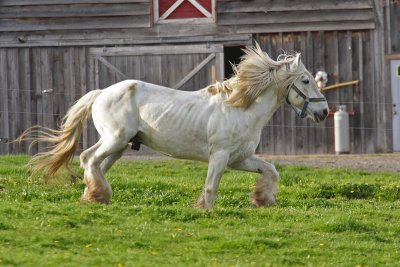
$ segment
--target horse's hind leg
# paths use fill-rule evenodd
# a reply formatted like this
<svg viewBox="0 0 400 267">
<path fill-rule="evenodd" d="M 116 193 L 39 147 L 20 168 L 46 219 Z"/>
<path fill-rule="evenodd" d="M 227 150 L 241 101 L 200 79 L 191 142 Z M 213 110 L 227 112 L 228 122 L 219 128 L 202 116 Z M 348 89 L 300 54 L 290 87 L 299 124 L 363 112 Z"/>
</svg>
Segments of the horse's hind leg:
<svg viewBox="0 0 400 267">
<path fill-rule="evenodd" d="M 101 144 L 101 138 L 96 144 L 90 147 L 84 151 L 80 154 L 80 164 L 81 168 L 85 169 L 86 171 L 87 167 L 88 159 L 92 157 L 93 154 Z"/>
<path fill-rule="evenodd" d="M 276 196 L 277 192 L 277 182 L 279 179 L 279 174 L 276 170 L 273 164 L 268 163 L 260 159 L 255 156 L 253 156 L 243 161 L 232 165 L 228 167 L 238 170 L 261 173 L 262 175 L 257 182 L 254 194 L 252 196 L 252 205 L 256 207 L 265 206 L 269 206 L 275 203 Z"/>
<path fill-rule="evenodd" d="M 110 184 L 107 181 L 102 170 L 101 165 L 104 159 L 116 153 L 117 156 L 122 151 L 123 151 L 126 146 L 127 142 L 122 141 L 118 141 L 118 139 L 113 139 L 110 138 L 106 139 L 102 139 L 100 144 L 93 153 L 87 153 L 87 161 L 85 171 L 84 180 L 86 185 L 84 193 L 82 197 L 82 201 L 87 202 L 97 202 L 107 204 L 109 203 L 112 192 Z M 107 165 L 111 166 L 110 162 L 114 163 L 116 159 L 112 162 L 111 160 Z"/>
<path fill-rule="evenodd" d="M 117 160 L 120 159 L 125 151 L 129 146 L 130 145 L 126 145 L 124 148 L 119 151 L 112 154 L 107 157 L 101 164 L 101 170 L 103 173 L 104 174 L 108 171 Z"/>
</svg>

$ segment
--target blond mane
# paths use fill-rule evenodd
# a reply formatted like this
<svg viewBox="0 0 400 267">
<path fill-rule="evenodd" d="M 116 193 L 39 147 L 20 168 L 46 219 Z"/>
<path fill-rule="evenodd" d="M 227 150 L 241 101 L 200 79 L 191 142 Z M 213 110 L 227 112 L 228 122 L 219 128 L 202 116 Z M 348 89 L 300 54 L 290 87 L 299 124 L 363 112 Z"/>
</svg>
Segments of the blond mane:
<svg viewBox="0 0 400 267">
<path fill-rule="evenodd" d="M 236 66 L 233 66 L 234 76 L 229 79 L 222 82 L 217 82 L 207 87 L 208 92 L 212 95 L 223 94 L 227 95 L 225 103 L 231 106 L 247 108 L 265 91 L 274 88 L 280 89 L 279 96 L 279 101 L 283 101 L 286 89 L 298 79 L 300 78 L 305 69 L 302 63 L 295 69 L 291 69 L 285 72 L 277 72 L 283 65 L 293 63 L 296 59 L 298 54 L 290 54 L 284 53 L 278 56 L 277 61 L 271 59 L 267 53 L 261 50 L 260 46 L 256 43 L 255 48 L 247 48 L 243 50 L 246 54 L 242 57 L 242 61 Z"/>
</svg>

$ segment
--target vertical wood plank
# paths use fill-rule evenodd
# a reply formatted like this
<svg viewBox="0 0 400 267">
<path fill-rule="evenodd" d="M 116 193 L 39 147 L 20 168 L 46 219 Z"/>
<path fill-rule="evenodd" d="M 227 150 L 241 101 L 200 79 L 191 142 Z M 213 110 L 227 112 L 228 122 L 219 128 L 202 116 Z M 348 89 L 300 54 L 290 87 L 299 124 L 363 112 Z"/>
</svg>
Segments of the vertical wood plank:
<svg viewBox="0 0 400 267">
<path fill-rule="evenodd" d="M 53 48 L 42 48 L 41 51 L 41 92 L 53 90 L 53 80 L 54 76 L 53 71 L 54 67 L 53 66 Z M 54 97 L 54 93 L 41 93 L 42 102 L 43 120 L 43 125 L 52 129 L 56 128 L 55 127 L 53 107 Z"/>
<path fill-rule="evenodd" d="M 360 85 L 356 87 L 359 92 L 359 103 L 360 125 L 360 134 L 361 138 L 360 143 L 361 141 L 360 148 L 360 153 L 365 153 L 365 130 L 364 132 L 365 124 L 365 117 L 364 119 L 365 112 L 363 103 L 364 101 L 364 90 L 362 90 L 363 85 L 364 81 L 363 73 L 364 65 L 363 53 L 364 49 L 362 38 L 363 33 L 362 32 L 357 34 L 357 40 L 356 44 L 358 52 L 357 55 L 359 64 L 358 69 L 358 77 L 360 81 Z"/>
<path fill-rule="evenodd" d="M 313 71 L 314 67 L 314 37 L 312 32 L 307 32 L 305 38 L 306 38 L 305 45 L 305 51 L 304 49 L 305 55 L 305 65 L 308 70 Z M 313 126 L 311 121 L 307 120 L 307 130 L 306 137 L 308 141 L 308 150 L 307 148 L 308 153 L 316 153 L 315 140 L 315 130 Z"/>
<path fill-rule="evenodd" d="M 135 77 L 133 75 L 133 66 L 131 62 L 132 60 L 132 56 L 126 56 L 124 57 L 125 59 L 125 63 L 123 64 L 126 64 L 126 73 L 125 73 L 129 79 L 135 79 Z"/>
<path fill-rule="evenodd" d="M 72 89 L 74 93 L 74 101 L 70 104 L 72 105 L 82 97 L 82 89 L 81 87 L 82 83 L 82 79 L 84 79 L 83 74 L 85 77 L 85 73 L 86 72 L 81 69 L 82 63 L 81 58 L 81 54 L 80 52 L 82 48 L 78 47 L 74 47 L 72 56 L 73 58 L 73 63 L 74 69 L 72 70 L 74 73 L 75 77 L 74 84 Z M 79 153 L 84 150 L 82 138 L 81 136 L 79 143 L 79 146 L 77 150 L 78 154 Z M 92 120 L 88 120 L 87 128 L 83 131 L 87 131 L 86 129 L 90 127 L 91 121 Z"/>
<path fill-rule="evenodd" d="M 98 78 L 99 82 L 98 81 L 99 88 L 104 88 L 108 87 L 111 83 L 111 78 L 107 67 L 104 66 L 100 61 L 96 60 L 99 70 Z"/>
<path fill-rule="evenodd" d="M 79 90 L 80 98 L 88 92 L 88 86 L 87 81 L 88 79 L 87 74 L 87 70 L 89 67 L 86 60 L 86 50 L 84 47 L 80 47 L 78 51 L 79 69 L 80 75 L 79 86 Z M 91 119 L 89 119 L 87 123 L 87 127 L 84 130 L 82 134 L 81 141 L 82 139 L 82 148 L 83 150 L 89 148 L 92 144 L 93 146 L 92 140 L 90 136 L 92 131 L 94 127 Z"/>
<path fill-rule="evenodd" d="M 9 132 L 9 136 L 10 140 L 14 140 L 18 135 L 21 131 L 21 123 L 22 119 L 21 106 L 21 100 L 20 96 L 21 90 L 19 83 L 18 74 L 19 74 L 18 69 L 19 69 L 18 62 L 18 49 L 13 48 L 7 50 L 7 75 L 8 73 L 7 80 L 9 90 L 8 97 Z M 10 153 L 20 153 L 20 149 L 18 145 L 14 143 L 9 145 Z"/>
<path fill-rule="evenodd" d="M 117 56 L 116 58 L 115 56 L 114 66 L 118 69 L 123 73 L 126 74 L 126 65 L 123 63 L 125 62 L 123 56 Z M 120 82 L 121 81 L 126 79 L 120 76 L 121 75 L 116 75 L 116 82 Z"/>
<path fill-rule="evenodd" d="M 164 86 L 171 87 L 175 84 L 179 82 L 177 80 L 175 83 L 174 77 L 175 69 L 177 68 L 170 68 L 167 72 L 163 74 L 162 81 L 162 85 Z M 170 62 L 172 61 L 172 56 L 170 55 L 162 55 L 161 57 L 162 67 L 173 66 L 174 62 Z"/>
<path fill-rule="evenodd" d="M 217 80 L 218 81 L 222 82 L 224 80 L 225 74 L 224 58 L 224 54 L 223 52 L 219 52 L 217 53 L 216 54 L 216 60 Z"/>
<path fill-rule="evenodd" d="M 98 65 L 96 65 L 96 62 L 98 62 L 94 57 L 90 56 L 89 49 L 91 48 L 86 48 L 84 49 L 85 53 L 85 58 L 87 66 L 87 71 L 86 75 L 87 79 L 87 90 L 89 91 L 99 89 L 97 86 L 98 81 L 98 77 L 95 76 L 98 75 Z M 93 127 L 93 128 L 88 130 L 88 142 L 87 146 L 89 147 L 90 145 L 95 144 L 98 140 L 99 139 L 98 134 L 95 128 Z"/>
<path fill-rule="evenodd" d="M 374 77 L 374 83 L 373 83 L 375 95 L 374 97 L 377 104 L 375 121 L 376 121 L 377 130 L 375 132 L 375 136 L 374 140 L 376 152 L 387 152 L 392 150 L 391 141 L 389 146 L 387 141 L 392 138 L 389 137 L 387 129 L 391 126 L 390 122 L 392 117 L 390 108 L 385 104 L 387 92 L 390 92 L 387 81 L 389 76 L 387 75 L 388 71 L 388 64 L 385 64 L 384 60 L 385 46 L 385 40 L 386 42 L 384 31 L 383 6 L 382 1 L 374 0 L 374 5 L 376 17 L 375 29 L 372 33 L 373 51 L 373 65 L 379 71 L 373 71 L 372 74 Z"/>
<path fill-rule="evenodd" d="M 7 72 L 8 76 L 7 79 L 9 91 L 8 95 L 9 121 L 9 135 L 10 140 L 14 140 L 17 136 L 20 131 L 20 123 L 22 120 L 22 115 L 20 107 L 21 100 L 20 95 L 20 91 L 21 89 L 19 84 L 18 73 L 19 66 L 18 65 L 18 49 L 7 49 Z M 10 153 L 19 153 L 18 145 L 14 144 L 10 144 Z"/>
<path fill-rule="evenodd" d="M 0 138 L 10 138 L 9 127 L 9 116 L 10 116 L 9 112 L 8 95 L 10 91 L 7 80 L 7 69 L 8 71 L 7 62 L 7 49 L 0 49 L 0 90 L 2 97 L 0 97 Z M 10 152 L 10 148 L 9 144 L 0 143 L 0 152 L 3 154 L 7 154 Z"/>
<path fill-rule="evenodd" d="M 364 118 L 364 122 L 365 130 L 364 128 L 365 136 L 365 153 L 374 153 L 375 148 L 374 141 L 374 133 L 376 130 L 376 124 L 374 120 L 374 117 L 376 113 L 376 106 L 375 102 L 373 86 L 374 82 L 373 71 L 372 67 L 374 63 L 373 62 L 373 51 L 371 39 L 371 31 L 369 31 L 368 34 L 363 35 L 363 44 L 365 45 L 365 49 L 363 49 L 363 67 L 364 65 L 363 72 L 364 81 L 361 90 L 365 93 L 363 94 L 364 98 L 364 110 L 366 110 Z"/>
<path fill-rule="evenodd" d="M 38 125 L 44 125 L 43 118 L 42 95 L 41 91 L 42 85 L 41 54 L 41 48 L 32 48 L 32 69 L 33 77 L 32 81 L 34 93 L 34 103 L 32 103 L 32 109 L 35 119 L 32 120 Z M 38 143 L 35 147 L 35 152 L 43 151 L 44 147 L 45 147 L 43 143 Z"/>
<path fill-rule="evenodd" d="M 296 118 L 297 116 L 294 114 L 295 117 L 294 122 L 293 128 L 294 132 L 293 134 L 294 136 L 294 142 L 293 153 L 296 154 L 306 154 L 307 152 L 308 143 L 307 132 L 307 120 L 305 119 Z M 294 51 L 301 53 L 301 60 L 306 67 L 307 68 L 309 67 L 305 65 L 305 50 L 302 50 L 303 46 L 302 43 L 302 39 L 303 35 L 300 33 L 295 33 L 294 36 L 294 43 L 293 45 Z M 293 111 L 291 112 L 294 113 Z"/>
<path fill-rule="evenodd" d="M 338 34 L 335 30 L 334 32 L 325 33 L 325 49 L 330 52 L 325 54 L 325 61 L 326 63 L 325 68 L 328 75 L 328 85 L 335 84 L 339 82 L 339 67 L 338 63 L 339 59 L 338 54 Z M 335 153 L 334 146 L 334 121 L 333 116 L 327 118 L 326 125 L 327 129 L 326 134 L 326 141 L 328 145 L 327 150 L 328 153 Z M 336 88 L 325 92 L 325 95 L 328 101 L 329 105 L 331 109 L 335 110 L 339 102 L 339 92 Z"/>
<path fill-rule="evenodd" d="M 257 152 L 260 153 L 274 153 L 275 148 L 274 147 L 275 142 L 272 142 L 272 138 L 273 138 L 275 134 L 274 132 L 275 128 L 274 125 L 275 117 L 277 116 L 272 116 L 270 120 L 267 124 L 266 126 L 261 133 L 260 144 L 259 148 Z M 258 39 L 257 41 L 260 45 L 263 51 L 265 51 L 270 55 L 272 55 L 271 49 L 271 38 L 272 34 L 267 34 L 263 35 L 258 35 Z"/>
<path fill-rule="evenodd" d="M 95 82 L 95 87 L 96 89 L 100 89 L 101 88 L 100 85 L 99 77 L 100 73 L 99 66 L 99 61 L 97 59 L 93 58 L 93 60 L 95 68 L 95 74 L 94 78 Z"/>
<path fill-rule="evenodd" d="M 298 143 L 302 141 L 302 150 L 295 153 L 297 154 L 302 153 L 300 154 L 305 154 L 312 153 L 313 151 L 312 149 L 311 151 L 312 143 L 311 145 L 310 142 L 308 134 L 309 130 L 309 120 L 302 120 L 301 127 L 303 128 L 301 129 L 303 137 L 301 138 L 304 140 L 297 140 Z M 308 64 L 309 61 L 308 58 L 309 57 L 307 49 L 307 33 L 303 32 L 299 34 L 297 44 L 297 48 L 299 52 L 301 52 L 302 58 L 301 56 L 302 61 L 306 68 L 310 70 Z"/>
<path fill-rule="evenodd" d="M 56 127 L 60 124 L 63 117 L 66 112 L 67 107 L 64 82 L 64 77 L 63 73 L 64 69 L 64 63 L 63 50 L 60 48 L 54 49 L 53 54 L 53 73 L 54 77 L 53 81 L 53 85 L 54 94 L 53 92 L 54 100 L 53 110 L 54 114 L 54 123 Z"/>
<path fill-rule="evenodd" d="M 286 138 L 284 141 L 285 147 L 285 154 L 293 154 L 296 152 L 294 151 L 296 144 L 296 120 L 301 119 L 299 118 L 298 118 L 294 111 L 288 106 L 290 105 L 284 105 L 284 124 L 283 126 L 285 130 Z M 284 43 L 283 45 L 283 49 L 287 51 L 294 51 L 294 33 L 288 33 L 286 34 L 285 34 L 283 39 Z"/>
<path fill-rule="evenodd" d="M 390 42 L 390 51 L 387 51 L 387 53 L 399 54 L 400 52 L 400 42 L 397 40 L 400 40 L 400 16 L 397 14 L 400 14 L 400 3 L 397 1 L 389 1 L 390 3 L 390 26 L 391 32 L 390 30 L 391 35 Z"/>
<path fill-rule="evenodd" d="M 198 88 L 200 86 L 199 75 L 199 71 L 196 75 L 189 80 L 186 86 L 186 90 L 188 91 L 192 91 L 197 90 L 194 88 Z M 191 54 L 190 56 L 192 60 L 192 64 L 193 64 L 189 70 L 187 71 L 190 71 L 201 61 L 202 55 L 196 54 Z"/>
<path fill-rule="evenodd" d="M 392 142 L 392 133 L 390 129 L 392 129 L 392 109 L 391 105 L 385 103 L 391 103 L 391 88 L 389 79 L 390 75 L 390 68 L 384 58 L 385 54 L 386 43 L 391 42 L 391 38 L 385 34 L 385 22 L 383 17 L 384 11 L 384 5 L 380 4 L 377 10 L 381 15 L 382 17 L 381 23 L 376 25 L 374 39 L 377 44 L 375 53 L 376 67 L 381 71 L 375 71 L 376 78 L 375 81 L 375 88 L 378 94 L 379 108 L 381 112 L 379 117 L 377 119 L 379 128 L 381 133 L 378 137 L 376 151 L 379 152 L 391 152 L 393 149 Z M 398 26 L 391 31 L 397 31 L 394 29 L 399 29 Z M 389 4 L 388 0 L 385 4 Z M 400 17 L 399 13 L 397 16 Z M 396 4 L 400 5 L 400 3 Z"/>
<path fill-rule="evenodd" d="M 68 92 L 68 102 L 67 109 L 69 109 L 75 102 L 77 98 L 76 95 L 76 86 L 77 74 L 76 69 L 77 71 L 78 67 L 76 64 L 75 57 L 75 48 L 73 47 L 69 47 L 64 49 L 64 60 L 65 66 L 64 71 L 65 79 L 65 89 L 67 94 Z M 81 144 L 79 144 L 78 148 L 78 152 L 81 148 Z"/>
<path fill-rule="evenodd" d="M 313 47 L 315 52 L 314 59 L 314 65 L 311 72 L 315 73 L 320 70 L 325 70 L 325 45 L 324 41 L 325 39 L 325 35 L 323 31 L 320 31 L 315 33 L 314 39 L 314 43 Z M 312 130 L 314 133 L 314 141 L 315 153 L 321 154 L 327 152 L 327 147 L 326 132 L 322 130 L 321 126 L 316 124 L 312 122 Z"/>
<path fill-rule="evenodd" d="M 285 105 L 282 106 L 282 107 L 278 109 L 274 115 L 275 118 L 274 123 L 275 124 L 274 128 L 276 131 L 276 136 L 270 138 L 274 138 L 275 146 L 275 154 L 284 154 L 285 152 L 286 132 L 284 116 L 285 112 Z M 278 51 L 283 48 L 283 35 L 284 34 L 281 33 L 274 35 L 272 39 L 272 54 L 273 58 L 276 58 L 279 52 Z"/>
<path fill-rule="evenodd" d="M 197 80 L 196 83 L 197 83 L 193 88 L 192 90 L 198 90 L 202 88 L 204 88 L 210 84 L 211 84 L 211 80 L 212 66 L 213 64 L 216 65 L 217 59 L 218 58 L 215 58 L 212 60 L 201 69 L 195 76 Z M 210 54 L 204 54 L 204 59 L 199 59 L 198 63 L 199 63 L 205 59 Z M 221 60 L 221 59 L 222 58 L 218 59 Z"/>
<path fill-rule="evenodd" d="M 352 55 L 351 36 L 351 32 L 339 32 L 338 35 L 338 44 L 339 66 L 339 82 L 346 82 L 352 80 Z M 340 93 L 339 104 L 341 105 L 345 105 L 348 111 L 353 111 L 353 87 L 346 87 L 335 89 Z M 353 123 L 353 119 L 352 115 L 349 119 L 350 125 L 350 152 L 354 151 L 354 144 L 353 142 L 354 138 L 353 127 L 354 129 Z"/>
<path fill-rule="evenodd" d="M 32 102 L 31 83 L 31 73 L 30 48 L 23 48 L 19 50 L 19 77 L 21 92 L 21 107 L 20 111 L 22 114 L 21 128 L 16 135 L 20 134 L 25 130 L 33 125 L 32 122 L 32 113 L 31 106 Z M 21 145 L 21 153 L 27 153 L 29 149 L 29 146 L 28 142 L 23 142 Z"/>
<path fill-rule="evenodd" d="M 134 79 L 142 79 L 142 77 L 140 65 L 140 57 L 134 56 L 133 55 L 131 63 L 132 65 L 132 74 Z"/>
<path fill-rule="evenodd" d="M 72 72 L 73 67 L 73 65 L 72 67 L 73 61 L 71 55 L 72 48 L 62 48 L 63 54 L 63 58 L 64 66 L 63 70 L 66 98 L 65 98 L 67 103 L 68 103 L 66 106 L 70 107 L 74 100 L 74 94 L 72 90 L 74 84 L 74 80 L 75 76 L 73 70 Z"/>
<path fill-rule="evenodd" d="M 363 81 L 362 74 L 363 63 L 362 52 L 363 51 L 362 40 L 360 33 L 355 33 L 352 37 L 352 49 L 353 53 L 352 70 L 352 75 L 353 79 L 358 79 L 361 85 L 353 87 L 353 109 L 356 115 L 352 118 L 353 124 L 353 149 L 353 153 L 364 153 L 364 111 L 362 103 L 363 101 L 363 93 L 360 89 L 362 85 Z"/>
<path fill-rule="evenodd" d="M 107 87 L 118 82 L 119 80 L 119 76 L 112 70 L 108 68 L 107 69 L 107 76 L 109 77 L 107 83 Z M 118 69 L 116 62 L 116 57 L 106 57 L 106 58 L 112 65 L 117 67 Z"/>
</svg>

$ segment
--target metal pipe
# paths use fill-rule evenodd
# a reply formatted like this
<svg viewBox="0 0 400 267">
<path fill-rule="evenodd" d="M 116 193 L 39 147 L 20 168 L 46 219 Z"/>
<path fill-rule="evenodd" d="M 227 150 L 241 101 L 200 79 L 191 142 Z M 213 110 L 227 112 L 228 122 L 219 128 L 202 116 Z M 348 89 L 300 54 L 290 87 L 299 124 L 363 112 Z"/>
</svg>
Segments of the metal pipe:
<svg viewBox="0 0 400 267">
<path fill-rule="evenodd" d="M 359 80 L 355 80 L 353 81 L 340 83 L 336 84 L 321 88 L 320 90 L 323 91 L 329 90 L 341 87 L 354 85 L 358 85 L 360 82 Z"/>
</svg>

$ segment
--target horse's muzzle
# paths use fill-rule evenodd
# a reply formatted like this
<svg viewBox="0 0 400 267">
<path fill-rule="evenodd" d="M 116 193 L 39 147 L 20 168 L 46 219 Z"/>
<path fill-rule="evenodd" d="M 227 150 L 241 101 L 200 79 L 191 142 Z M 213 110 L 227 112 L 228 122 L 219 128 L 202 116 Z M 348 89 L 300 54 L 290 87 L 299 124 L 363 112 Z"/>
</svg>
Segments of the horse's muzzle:
<svg viewBox="0 0 400 267">
<path fill-rule="evenodd" d="M 314 112 L 314 119 L 316 123 L 317 121 L 317 123 L 322 121 L 325 120 L 329 113 L 329 110 L 327 109 L 322 110 L 324 111 L 318 112 Z"/>
</svg>

